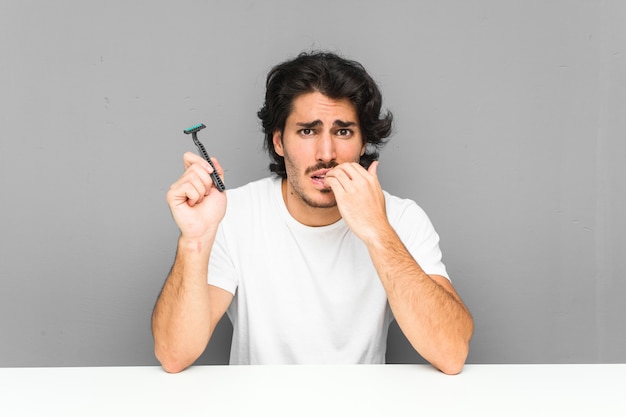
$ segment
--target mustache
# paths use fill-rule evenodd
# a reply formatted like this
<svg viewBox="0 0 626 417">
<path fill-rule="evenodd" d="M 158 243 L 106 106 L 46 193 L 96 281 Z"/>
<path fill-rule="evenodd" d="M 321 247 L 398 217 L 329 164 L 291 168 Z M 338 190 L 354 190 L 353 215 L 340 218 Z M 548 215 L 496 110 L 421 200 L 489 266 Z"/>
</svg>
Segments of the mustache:
<svg viewBox="0 0 626 417">
<path fill-rule="evenodd" d="M 324 169 L 331 169 L 339 165 L 338 164 L 338 163 L 334 161 L 329 161 L 331 162 L 320 162 L 314 166 L 308 167 L 305 171 L 305 175 L 307 175 L 319 170 Z"/>
</svg>

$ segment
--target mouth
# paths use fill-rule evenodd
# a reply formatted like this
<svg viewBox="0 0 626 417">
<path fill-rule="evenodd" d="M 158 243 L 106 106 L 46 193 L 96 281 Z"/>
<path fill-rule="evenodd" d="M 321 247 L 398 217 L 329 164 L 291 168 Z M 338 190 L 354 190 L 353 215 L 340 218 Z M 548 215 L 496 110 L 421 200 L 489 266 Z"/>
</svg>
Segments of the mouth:
<svg viewBox="0 0 626 417">
<path fill-rule="evenodd" d="M 313 182 L 317 185 L 321 186 L 324 188 L 330 188 L 326 186 L 324 182 L 326 175 L 329 170 L 330 169 L 323 169 L 313 172 L 313 173 L 310 177 Z"/>
</svg>

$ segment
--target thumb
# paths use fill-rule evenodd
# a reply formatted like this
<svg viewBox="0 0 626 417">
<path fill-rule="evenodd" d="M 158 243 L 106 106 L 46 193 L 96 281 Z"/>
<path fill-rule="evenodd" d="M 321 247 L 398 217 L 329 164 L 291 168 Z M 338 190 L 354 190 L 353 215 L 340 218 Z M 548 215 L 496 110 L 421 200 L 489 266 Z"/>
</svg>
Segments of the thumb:
<svg viewBox="0 0 626 417">
<path fill-rule="evenodd" d="M 379 162 L 378 160 L 374 160 L 370 165 L 368 169 L 368 173 L 369 173 L 376 178 L 377 178 L 377 170 Z"/>
</svg>

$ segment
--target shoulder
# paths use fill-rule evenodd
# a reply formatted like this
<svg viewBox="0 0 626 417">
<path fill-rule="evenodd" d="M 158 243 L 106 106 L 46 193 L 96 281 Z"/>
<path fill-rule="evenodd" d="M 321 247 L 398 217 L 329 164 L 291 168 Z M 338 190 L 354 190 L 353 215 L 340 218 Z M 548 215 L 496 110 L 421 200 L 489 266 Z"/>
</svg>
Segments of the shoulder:
<svg viewBox="0 0 626 417">
<path fill-rule="evenodd" d="M 414 200 L 398 197 L 384 192 L 386 203 L 387 216 L 390 223 L 399 235 L 403 241 L 420 241 L 432 239 L 438 241 L 439 238 L 429 216 Z"/>
<path fill-rule="evenodd" d="M 266 210 L 274 204 L 275 196 L 277 189 L 280 185 L 280 180 L 274 177 L 267 177 L 262 179 L 253 181 L 239 187 L 227 190 L 227 206 L 226 215 L 224 220 L 228 222 L 234 219 L 238 222 L 248 219 L 252 220 L 252 215 L 257 216 Z"/>
<path fill-rule="evenodd" d="M 426 213 L 414 200 L 399 197 L 391 194 L 385 191 L 383 191 L 385 198 L 387 214 L 389 221 L 393 224 L 403 218 L 408 217 L 412 218 L 414 220 L 425 221 L 430 222 Z"/>
<path fill-rule="evenodd" d="M 409 251 L 426 273 L 448 277 L 447 271 L 442 261 L 442 255 L 439 246 L 440 238 L 427 214 L 415 201 L 408 199 L 396 197 L 385 192 L 387 215 L 390 223 L 398 235 Z"/>
<path fill-rule="evenodd" d="M 271 197 L 273 192 L 277 186 L 277 178 L 271 177 L 268 177 L 253 181 L 239 187 L 227 190 L 228 204 L 233 203 L 258 201 L 259 198 L 265 199 Z"/>
<path fill-rule="evenodd" d="M 229 196 L 232 195 L 245 195 L 247 194 L 265 190 L 266 191 L 276 186 L 277 181 L 279 181 L 278 177 L 271 176 L 249 182 L 241 186 L 227 190 Z"/>
</svg>

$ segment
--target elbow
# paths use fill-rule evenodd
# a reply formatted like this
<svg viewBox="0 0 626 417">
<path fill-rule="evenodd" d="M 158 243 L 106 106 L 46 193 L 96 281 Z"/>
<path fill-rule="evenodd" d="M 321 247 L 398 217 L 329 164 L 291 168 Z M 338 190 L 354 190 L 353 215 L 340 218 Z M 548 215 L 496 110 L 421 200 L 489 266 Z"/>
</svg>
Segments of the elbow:
<svg viewBox="0 0 626 417">
<path fill-rule="evenodd" d="M 156 348 L 155 349 L 155 355 L 161 366 L 165 372 L 174 374 L 181 372 L 190 366 L 193 361 L 185 360 L 170 353 L 164 352 Z"/>
<path fill-rule="evenodd" d="M 473 333 L 474 326 L 471 318 L 469 324 L 466 329 L 466 333 L 455 343 L 455 347 L 449 351 L 449 353 L 439 366 L 436 367 L 445 374 L 450 375 L 456 375 L 462 372 L 469 353 L 470 343 Z"/>
<path fill-rule="evenodd" d="M 164 337 L 155 334 L 154 343 L 154 354 L 164 370 L 168 373 L 177 373 L 181 372 L 193 364 L 202 354 L 206 346 L 201 343 L 194 343 L 194 341 L 184 340 L 180 340 L 180 338 Z"/>
<path fill-rule="evenodd" d="M 437 364 L 432 364 L 443 373 L 447 375 L 456 375 L 462 372 L 469 352 L 469 340 L 459 343 L 459 344 L 446 355 L 440 359 Z"/>
<path fill-rule="evenodd" d="M 162 369 L 166 372 L 172 374 L 179 373 L 186 369 L 188 367 L 179 363 L 173 362 L 168 362 L 162 361 L 164 362 L 161 362 Z"/>
<path fill-rule="evenodd" d="M 463 370 L 468 351 L 467 353 L 467 349 L 465 352 L 460 352 L 457 354 L 450 357 L 435 365 L 441 372 L 447 375 L 455 375 L 459 374 Z"/>
<path fill-rule="evenodd" d="M 442 365 L 438 366 L 438 369 L 443 373 L 447 375 L 456 375 L 460 373 L 463 369 L 465 363 L 464 359 L 460 361 L 451 361 Z"/>
</svg>

